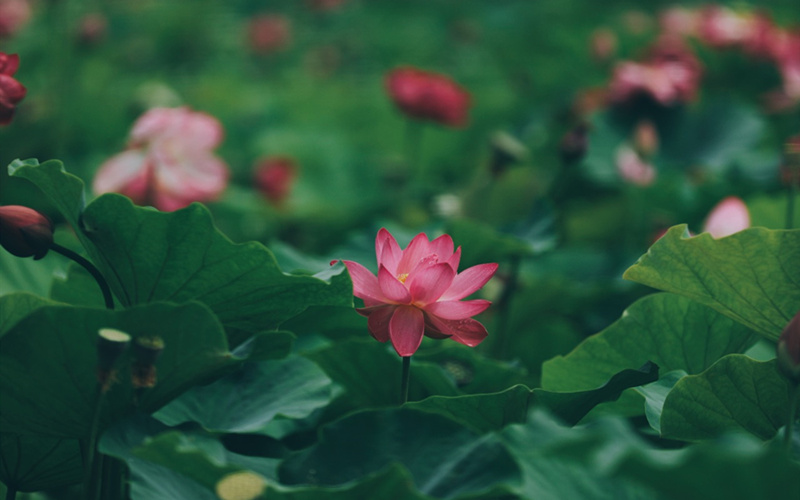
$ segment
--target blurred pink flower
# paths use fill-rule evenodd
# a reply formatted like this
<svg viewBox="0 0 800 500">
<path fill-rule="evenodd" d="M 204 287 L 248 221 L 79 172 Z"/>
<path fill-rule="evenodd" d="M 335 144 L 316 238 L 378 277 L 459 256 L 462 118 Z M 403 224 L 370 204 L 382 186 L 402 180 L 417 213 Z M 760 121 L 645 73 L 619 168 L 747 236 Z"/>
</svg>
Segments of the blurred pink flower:
<svg viewBox="0 0 800 500">
<path fill-rule="evenodd" d="M 618 44 L 618 40 L 616 34 L 611 30 L 607 28 L 599 28 L 592 33 L 590 39 L 589 46 L 592 57 L 596 60 L 601 62 L 609 60 L 616 52 Z"/>
<path fill-rule="evenodd" d="M 411 67 L 402 67 L 391 71 L 386 77 L 385 83 L 390 96 L 399 109 L 408 115 L 415 118 L 437 122 L 443 125 L 454 127 L 459 127 L 467 124 L 470 101 L 470 94 L 451 79 L 444 75 L 428 72 Z"/>
<path fill-rule="evenodd" d="M 642 62 L 623 61 L 616 66 L 609 87 L 609 99 L 614 102 L 627 102 L 635 96 L 643 94 L 666 106 L 694 99 L 698 89 L 703 68 L 687 46 L 674 37 L 664 37 L 652 48 L 646 61 Z"/>
<path fill-rule="evenodd" d="M 660 12 L 659 17 L 659 24 L 662 32 L 669 35 L 686 36 L 697 36 L 699 31 L 700 14 L 697 10 L 679 6 L 673 6 Z"/>
<path fill-rule="evenodd" d="M 288 157 L 275 156 L 267 158 L 258 162 L 254 170 L 254 182 L 257 189 L 268 199 L 272 202 L 278 205 L 282 204 L 288 196 L 291 190 L 293 184 L 297 176 L 297 165 L 293 159 Z"/>
<path fill-rule="evenodd" d="M 750 227 L 750 217 L 749 212 L 744 202 L 739 198 L 730 196 L 724 199 L 715 206 L 708 215 L 704 224 L 703 232 L 708 232 L 715 238 L 721 238 L 735 233 Z"/>
<path fill-rule="evenodd" d="M 210 115 L 183 108 L 157 108 L 149 110 L 136 121 L 130 134 L 128 149 L 106 161 L 96 174 L 93 185 L 94 191 L 98 193 L 117 192 L 127 196 L 139 205 L 151 205 L 163 211 L 174 211 L 195 201 L 204 202 L 216 199 L 226 187 L 229 173 L 226 164 L 211 152 L 222 140 L 223 131 L 219 121 Z"/>
<path fill-rule="evenodd" d="M 618 148 L 616 155 L 616 164 L 617 170 L 622 179 L 631 184 L 646 187 L 652 185 L 656 177 L 656 170 L 651 164 L 643 160 L 637 152 L 632 148 L 626 145 L 623 145 Z"/>
<path fill-rule="evenodd" d="M 16 54 L 7 54 L 0 51 L 0 124 L 5 125 L 10 123 L 14 115 L 16 106 L 25 96 L 27 91 L 25 87 L 16 80 L 13 76 L 19 65 L 19 56 Z"/>
<path fill-rule="evenodd" d="M 387 229 L 380 229 L 376 239 L 376 253 L 378 265 L 377 277 L 360 264 L 352 261 L 344 261 L 353 281 L 354 295 L 364 300 L 365 307 L 356 310 L 368 319 L 368 328 L 375 339 L 383 343 L 389 340 L 401 357 L 411 356 L 418 348 L 424 335 L 438 339 L 449 338 L 471 347 L 478 345 L 488 334 L 482 323 L 471 318 L 487 309 L 491 302 L 481 299 L 460 301 L 485 285 L 497 270 L 497 264 L 480 264 L 457 273 L 461 252 L 460 247 L 454 251 L 453 239 L 447 234 L 430 241 L 424 233 L 418 234 L 403 251 Z"/>
<path fill-rule="evenodd" d="M 285 49 L 291 42 L 292 33 L 290 20 L 284 16 L 275 14 L 258 15 L 250 20 L 248 26 L 248 40 L 250 48 L 255 52 L 262 54 L 269 54 Z"/>
<path fill-rule="evenodd" d="M 31 6 L 29 0 L 0 0 L 0 38 L 7 38 L 12 36 L 18 32 L 30 20 L 32 13 Z"/>
<path fill-rule="evenodd" d="M 710 5 L 700 11 L 698 37 L 706 44 L 713 47 L 722 48 L 740 46 L 749 52 L 758 54 L 763 52 L 764 43 L 772 27 L 771 21 L 763 15 L 747 11 L 739 11 L 719 5 Z"/>
</svg>

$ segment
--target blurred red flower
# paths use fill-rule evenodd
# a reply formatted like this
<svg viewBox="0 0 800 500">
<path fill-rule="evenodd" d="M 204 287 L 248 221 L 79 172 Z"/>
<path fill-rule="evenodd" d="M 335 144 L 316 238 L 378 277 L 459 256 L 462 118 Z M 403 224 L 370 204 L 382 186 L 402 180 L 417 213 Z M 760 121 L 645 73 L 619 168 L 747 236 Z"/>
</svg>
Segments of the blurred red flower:
<svg viewBox="0 0 800 500">
<path fill-rule="evenodd" d="M 297 176 L 298 167 L 294 160 L 288 157 L 277 156 L 275 157 L 270 157 L 258 162 L 254 170 L 254 182 L 257 189 L 268 199 L 272 202 L 278 205 L 282 204 L 288 196 L 291 190 L 293 184 Z"/>
<path fill-rule="evenodd" d="M 390 97 L 401 111 L 414 118 L 436 122 L 443 125 L 454 127 L 464 126 L 468 120 L 468 112 L 470 104 L 470 94 L 447 76 L 421 70 L 411 67 L 401 67 L 392 71 L 386 76 L 385 83 Z"/>
<path fill-rule="evenodd" d="M 16 106 L 25 96 L 27 91 L 25 87 L 12 77 L 19 66 L 19 56 L 16 54 L 7 54 L 0 51 L 0 124 L 5 125 L 11 122 L 15 111 Z"/>
<path fill-rule="evenodd" d="M 27 0 L 0 0 L 0 38 L 6 38 L 11 37 L 19 31 L 30 20 L 32 13 L 30 2 Z"/>
<path fill-rule="evenodd" d="M 284 49 L 291 43 L 291 24 L 289 19 L 281 15 L 269 14 L 256 16 L 249 21 L 248 28 L 248 40 L 250 48 L 256 53 L 265 54 L 270 54 Z"/>
<path fill-rule="evenodd" d="M 136 121 L 130 134 L 128 149 L 106 161 L 100 168 L 95 177 L 93 187 L 96 193 L 117 192 L 127 196 L 139 205 L 151 205 L 161 210 L 172 211 L 184 207 L 194 201 L 203 202 L 216 199 L 226 187 L 229 173 L 227 165 L 211 152 L 222 140 L 223 131 L 219 121 L 210 115 L 184 108 L 157 108 L 149 110 Z"/>
</svg>

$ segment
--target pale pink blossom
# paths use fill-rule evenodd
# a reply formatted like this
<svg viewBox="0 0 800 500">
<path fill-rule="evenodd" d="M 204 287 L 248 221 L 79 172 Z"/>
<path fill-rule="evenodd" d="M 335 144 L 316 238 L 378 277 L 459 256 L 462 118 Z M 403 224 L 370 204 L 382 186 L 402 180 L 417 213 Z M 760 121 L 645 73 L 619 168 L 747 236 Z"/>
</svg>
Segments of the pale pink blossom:
<svg viewBox="0 0 800 500">
<path fill-rule="evenodd" d="M 628 183 L 644 187 L 650 186 L 655 181 L 656 175 L 656 170 L 651 164 L 643 160 L 640 156 L 634 149 L 627 145 L 623 145 L 618 148 L 616 155 L 616 166 L 620 177 Z"/>
<path fill-rule="evenodd" d="M 32 14 L 31 6 L 29 0 L 0 0 L 0 38 L 5 38 L 12 37 L 28 23 Z"/>
<path fill-rule="evenodd" d="M 609 99 L 614 102 L 627 102 L 637 95 L 646 95 L 662 105 L 668 106 L 694 99 L 699 87 L 702 70 L 700 63 L 683 43 L 673 37 L 664 37 L 650 51 L 648 58 L 643 62 L 625 61 L 617 63 L 608 90 Z"/>
<path fill-rule="evenodd" d="M 203 202 L 215 200 L 226 187 L 229 174 L 227 165 L 211 152 L 222 141 L 223 131 L 219 121 L 210 115 L 184 108 L 157 108 L 149 110 L 136 121 L 130 134 L 128 149 L 106 161 L 100 168 L 95 177 L 93 187 L 96 193 L 116 192 L 128 196 L 139 205 L 151 205 L 161 210 L 170 211 L 176 210 L 196 201 Z"/>
<path fill-rule="evenodd" d="M 438 339 L 449 338 L 471 347 L 479 344 L 488 335 L 485 326 L 471 318 L 487 309 L 491 302 L 481 299 L 461 301 L 484 286 L 497 270 L 497 264 L 480 264 L 457 273 L 462 248 L 454 249 L 454 242 L 448 234 L 430 241 L 424 233 L 418 234 L 403 251 L 387 229 L 380 229 L 376 239 L 376 252 L 378 267 L 377 277 L 360 264 L 352 261 L 344 261 L 352 279 L 355 296 L 363 299 L 365 307 L 356 310 L 368 319 L 368 328 L 373 337 L 380 342 L 390 341 L 400 357 L 411 356 L 418 348 L 424 335 Z"/>
<path fill-rule="evenodd" d="M 703 228 L 703 232 L 708 232 L 715 238 L 721 238 L 735 233 L 750 227 L 750 214 L 744 202 L 739 198 L 731 196 L 724 199 L 713 208 L 707 217 Z"/>
<path fill-rule="evenodd" d="M 697 10 L 679 6 L 673 6 L 662 11 L 659 15 L 659 24 L 663 33 L 671 35 L 684 36 L 697 36 L 699 31 L 700 16 Z"/>
</svg>

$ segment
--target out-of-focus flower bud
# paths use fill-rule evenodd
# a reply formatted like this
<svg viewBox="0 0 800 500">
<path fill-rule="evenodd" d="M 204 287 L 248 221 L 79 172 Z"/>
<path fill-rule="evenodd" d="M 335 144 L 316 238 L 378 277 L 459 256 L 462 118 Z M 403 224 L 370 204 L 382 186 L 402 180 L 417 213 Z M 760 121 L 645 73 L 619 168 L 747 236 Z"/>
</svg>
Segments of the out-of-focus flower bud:
<svg viewBox="0 0 800 500">
<path fill-rule="evenodd" d="M 581 160 L 586 154 L 588 150 L 588 140 L 589 124 L 585 122 L 581 122 L 562 137 L 559 148 L 561 158 L 565 165 L 571 165 Z"/>
<path fill-rule="evenodd" d="M 605 62 L 612 58 L 616 53 L 618 42 L 616 34 L 608 28 L 600 28 L 593 32 L 590 39 L 590 49 L 592 57 L 599 62 Z"/>
<path fill-rule="evenodd" d="M 800 188 L 800 133 L 788 139 L 785 145 L 785 150 L 783 159 L 781 164 L 780 171 L 781 182 L 788 187 L 795 186 Z"/>
<path fill-rule="evenodd" d="M 659 136 L 656 128 L 652 121 L 644 119 L 640 121 L 637 125 L 634 131 L 634 146 L 637 152 L 643 157 L 648 158 L 652 156 L 657 152 L 659 145 Z"/>
<path fill-rule="evenodd" d="M 251 19 L 248 25 L 248 40 L 250 48 L 255 52 L 261 54 L 270 54 L 286 49 L 291 42 L 291 24 L 289 19 L 280 15 L 260 15 Z"/>
<path fill-rule="evenodd" d="M 127 348 L 131 339 L 130 335 L 120 330 L 109 328 L 102 328 L 98 331 L 97 348 L 97 379 L 103 393 L 107 392 L 116 380 L 116 372 L 114 369 L 114 365 Z"/>
<path fill-rule="evenodd" d="M 489 166 L 491 173 L 496 177 L 506 171 L 508 167 L 525 159 L 528 154 L 528 148 L 520 141 L 512 135 L 502 131 L 498 131 L 491 136 L 491 154 Z"/>
<path fill-rule="evenodd" d="M 778 366 L 782 373 L 795 384 L 800 384 L 800 310 L 784 329 L 778 341 L 776 352 Z"/>
<path fill-rule="evenodd" d="M 85 15 L 80 19 L 78 27 L 78 40 L 81 44 L 89 46 L 94 45 L 102 41 L 106 36 L 108 28 L 108 23 L 107 19 L 103 14 L 97 13 L 90 13 Z"/>
<path fill-rule="evenodd" d="M 643 187 L 649 186 L 655 181 L 656 175 L 656 170 L 651 164 L 643 160 L 635 150 L 627 145 L 623 145 L 617 150 L 616 161 L 617 170 L 623 180 L 629 183 Z"/>
<path fill-rule="evenodd" d="M 257 164 L 254 170 L 254 182 L 256 187 L 268 200 L 277 205 L 281 205 L 288 196 L 297 176 L 298 168 L 296 163 L 292 158 L 279 156 L 264 159 Z"/>
<path fill-rule="evenodd" d="M 27 90 L 24 86 L 13 77 L 19 66 L 20 61 L 18 54 L 7 54 L 0 51 L 0 125 L 5 125 L 10 123 L 14 115 L 18 103 L 25 97 Z"/>
<path fill-rule="evenodd" d="M 52 222 L 44 215 L 32 209 L 22 206 L 11 205 L 7 206 L 0 206 L 0 245 L 13 255 L 20 257 L 32 257 L 36 260 L 44 258 L 53 242 L 53 234 L 54 228 Z"/>
<path fill-rule="evenodd" d="M 743 201 L 739 198 L 732 196 L 724 199 L 715 206 L 710 212 L 705 222 L 703 232 L 708 232 L 715 238 L 721 238 L 735 233 L 750 227 L 750 216 L 747 207 Z"/>
<path fill-rule="evenodd" d="M 31 17 L 32 11 L 29 0 L 0 0 L 0 38 L 9 38 L 13 36 L 27 24 Z"/>
<path fill-rule="evenodd" d="M 164 349 L 164 341 L 159 337 L 139 337 L 134 341 L 133 348 L 133 356 L 134 360 L 132 366 L 131 380 L 134 388 L 151 388 L 155 386 L 157 381 L 157 370 L 155 364 Z"/>
<path fill-rule="evenodd" d="M 470 94 L 447 76 L 410 67 L 401 67 L 392 71 L 386 76 L 385 83 L 389 95 L 399 109 L 406 114 L 414 118 L 436 122 L 443 125 L 453 127 L 460 127 L 467 124 L 470 101 Z"/>
</svg>

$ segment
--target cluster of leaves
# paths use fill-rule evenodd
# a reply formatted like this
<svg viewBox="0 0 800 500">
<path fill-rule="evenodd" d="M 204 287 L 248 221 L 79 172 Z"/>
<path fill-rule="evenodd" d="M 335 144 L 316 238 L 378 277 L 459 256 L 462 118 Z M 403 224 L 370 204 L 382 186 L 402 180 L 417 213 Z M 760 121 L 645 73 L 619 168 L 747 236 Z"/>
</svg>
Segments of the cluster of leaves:
<svg viewBox="0 0 800 500">
<path fill-rule="evenodd" d="M 421 351 L 412 369 L 411 402 L 397 408 L 399 359 L 383 345 L 364 337 L 365 324 L 352 310 L 351 282 L 340 264 L 315 275 L 282 273 L 270 251 L 259 244 L 234 245 L 213 227 L 208 212 L 198 204 L 171 214 L 135 206 L 119 195 L 104 195 L 83 207 L 83 184 L 56 161 L 12 163 L 11 174 L 36 184 L 61 211 L 86 251 L 108 279 L 122 310 L 104 310 L 95 284 L 74 266 L 52 283 L 48 298 L 21 291 L 1 295 L 0 365 L 2 481 L 17 490 L 30 491 L 62 487 L 79 481 L 97 393 L 95 339 L 99 327 L 115 327 L 137 336 L 162 336 L 166 347 L 158 365 L 158 384 L 145 392 L 134 391 L 127 376 L 130 358 L 117 365 L 117 381 L 103 400 L 99 416 L 102 453 L 124 461 L 130 469 L 131 498 L 225 498 L 226 487 L 253 488 L 252 497 L 341 498 L 385 492 L 385 498 L 654 498 L 722 496 L 729 498 L 792 498 L 800 489 L 800 464 L 771 442 L 783 424 L 788 407 L 788 387 L 772 361 L 758 361 L 744 354 L 761 338 L 774 341 L 800 301 L 800 231 L 748 230 L 718 241 L 706 235 L 686 239 L 684 226 L 672 228 L 625 276 L 668 292 L 640 298 L 619 320 L 566 355 L 544 363 L 541 388 L 529 389 L 522 370 L 454 344 Z M 655 443 L 645 441 L 620 415 L 646 415 Z M 495 236 L 495 248 L 512 255 L 524 247 L 505 236 Z M 667 449 L 681 443 L 701 442 L 680 449 Z M 11 283 L 6 287 L 24 289 L 28 283 Z M 570 428 L 588 416 L 588 424 Z"/>
</svg>

